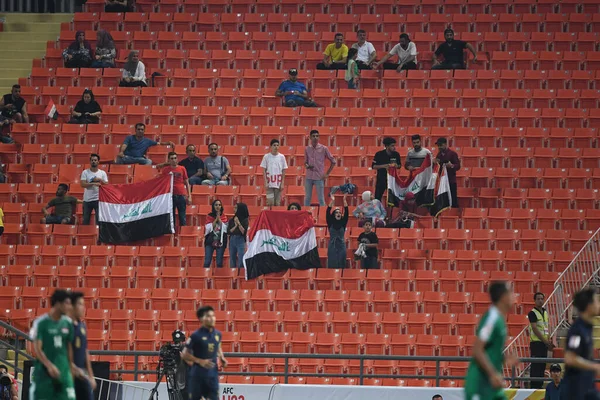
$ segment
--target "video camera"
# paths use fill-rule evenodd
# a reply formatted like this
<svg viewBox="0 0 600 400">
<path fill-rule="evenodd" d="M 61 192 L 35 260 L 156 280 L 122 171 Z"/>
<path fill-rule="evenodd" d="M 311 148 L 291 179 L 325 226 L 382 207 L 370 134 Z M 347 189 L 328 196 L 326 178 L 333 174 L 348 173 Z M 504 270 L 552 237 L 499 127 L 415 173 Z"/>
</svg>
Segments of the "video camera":
<svg viewBox="0 0 600 400">
<path fill-rule="evenodd" d="M 10 376 L 6 373 L 0 373 L 0 387 L 10 387 L 13 383 L 13 382 Z"/>
<path fill-rule="evenodd" d="M 159 351 L 159 365 L 161 365 L 166 374 L 175 373 L 180 363 L 181 359 L 180 353 L 183 345 L 186 339 L 185 334 L 180 330 L 175 330 L 172 334 L 172 343 L 168 343 L 162 346 Z"/>
</svg>

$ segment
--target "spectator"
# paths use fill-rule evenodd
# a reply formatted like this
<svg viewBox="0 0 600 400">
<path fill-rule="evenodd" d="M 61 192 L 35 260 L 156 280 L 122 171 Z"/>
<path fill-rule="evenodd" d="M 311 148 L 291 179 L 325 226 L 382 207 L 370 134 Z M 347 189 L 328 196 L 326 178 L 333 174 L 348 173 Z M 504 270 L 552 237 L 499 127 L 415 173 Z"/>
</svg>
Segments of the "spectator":
<svg viewBox="0 0 600 400">
<path fill-rule="evenodd" d="M 417 51 L 415 43 L 411 41 L 409 35 L 405 33 L 402 33 L 399 39 L 399 43 L 394 46 L 380 61 L 373 64 L 373 69 L 376 69 L 383 64 L 383 69 L 387 70 L 391 70 L 395 69 L 398 73 L 402 70 L 413 70 L 417 69 Z M 398 56 L 398 63 L 393 63 L 387 61 L 394 56 Z"/>
<path fill-rule="evenodd" d="M 358 237 L 359 248 L 356 253 L 361 258 L 361 269 L 378 269 L 378 237 L 372 230 L 372 221 L 366 220 L 363 226 L 364 230 Z"/>
<path fill-rule="evenodd" d="M 375 196 L 377 200 L 381 201 L 387 189 L 387 169 L 391 167 L 398 167 L 401 162 L 401 158 L 398 152 L 395 151 L 396 140 L 387 136 L 383 141 L 385 149 L 380 151 L 375 154 L 372 164 L 372 169 L 377 171 L 376 181 Z"/>
<path fill-rule="evenodd" d="M 105 5 L 105 12 L 114 12 L 116 13 L 121 12 L 121 13 L 133 11 L 132 2 L 131 0 L 106 0 Z"/>
<path fill-rule="evenodd" d="M 441 44 L 434 53 L 432 58 L 433 64 L 432 69 L 436 70 L 465 69 L 464 50 L 466 47 L 473 55 L 473 63 L 477 62 L 477 55 L 475 50 L 471 44 L 460 40 L 454 40 L 454 31 L 451 29 L 445 29 L 444 34 L 446 42 Z M 437 59 L 441 54 L 443 57 L 443 61 L 441 62 Z"/>
<path fill-rule="evenodd" d="M 247 205 L 244 203 L 237 203 L 234 207 L 234 216 L 231 223 L 229 223 L 230 227 L 229 231 L 230 239 L 230 268 L 243 268 L 243 258 L 245 251 L 246 239 L 246 235 L 249 225 L 249 214 Z"/>
<path fill-rule="evenodd" d="M 77 31 L 75 41 L 71 43 L 68 48 L 63 51 L 63 58 L 65 63 L 65 67 L 72 68 L 87 68 L 91 66 L 92 60 L 92 49 L 90 43 L 85 38 L 85 31 Z"/>
<path fill-rule="evenodd" d="M 348 85 L 348 89 L 357 89 L 359 84 L 360 78 L 360 74 L 358 65 L 356 61 L 358 54 L 358 50 L 354 48 L 350 48 L 348 55 L 348 62 L 345 77 L 345 79 Z"/>
<path fill-rule="evenodd" d="M 385 227 L 394 228 L 410 228 L 414 227 L 414 220 L 422 215 L 428 215 L 428 210 L 424 207 L 419 207 L 416 201 L 416 195 L 412 192 L 406 192 L 404 200 L 400 201 L 398 205 L 399 212 L 397 216 L 386 223 Z M 393 216 L 393 208 L 391 213 Z"/>
<path fill-rule="evenodd" d="M 14 139 L 10 136 L 10 130 L 11 120 L 2 115 L 0 115 L 0 143 L 7 144 L 11 144 L 15 143 Z"/>
<path fill-rule="evenodd" d="M 218 155 L 218 146 L 215 142 L 208 145 L 209 157 L 206 158 L 204 162 L 205 169 L 204 174 L 206 179 L 202 181 L 202 185 L 229 185 L 229 179 L 232 172 L 232 169 L 228 160 L 226 157 Z"/>
<path fill-rule="evenodd" d="M 196 156 L 196 148 L 194 144 L 189 144 L 186 148 L 187 158 L 186 158 L 179 162 L 179 165 L 184 167 L 186 169 L 189 179 L 190 185 L 201 185 L 203 180 L 204 170 L 204 162 L 200 158 Z"/>
<path fill-rule="evenodd" d="M 293 202 L 289 204 L 287 210 L 290 211 L 299 211 L 301 210 L 301 206 L 300 204 L 296 202 Z"/>
<path fill-rule="evenodd" d="M 265 154 L 260 165 L 263 169 L 264 182 L 266 193 L 267 206 L 279 206 L 281 203 L 281 194 L 284 188 L 285 172 L 288 167 L 285 156 L 279 152 L 279 139 L 272 139 L 270 143 L 270 153 Z"/>
<path fill-rule="evenodd" d="M 83 203 L 83 225 L 90 225 L 91 216 L 93 210 L 95 213 L 96 222 L 97 222 L 99 209 L 99 187 L 102 185 L 108 184 L 108 178 L 106 172 L 100 169 L 99 168 L 100 156 L 94 153 L 90 155 L 90 168 L 83 171 L 81 175 L 80 182 L 81 187 L 84 188 Z"/>
<path fill-rule="evenodd" d="M 145 123 L 139 123 L 135 125 L 136 133 L 127 137 L 121 147 L 116 162 L 118 164 L 131 164 L 152 165 L 152 160 L 146 157 L 146 153 L 149 148 L 156 145 L 174 146 L 174 142 L 157 142 L 148 138 L 144 137 L 145 129 Z"/>
<path fill-rule="evenodd" d="M 544 358 L 548 357 L 548 351 L 555 349 L 549 332 L 549 315 L 547 310 L 543 307 L 545 296 L 542 292 L 537 292 L 534 296 L 535 307 L 528 313 L 529 327 L 530 349 L 530 356 L 533 358 Z M 530 369 L 530 378 L 544 378 L 545 374 L 546 362 L 532 362 Z M 532 380 L 530 383 L 530 388 L 535 389 L 541 389 L 543 386 L 543 381 L 539 380 Z"/>
<path fill-rule="evenodd" d="M 435 394 L 432 398 L 432 400 L 443 400 L 443 399 L 442 395 L 438 394 Z"/>
<path fill-rule="evenodd" d="M 0 375 L 6 375 L 10 379 L 11 385 L 5 386 L 0 382 L 0 400 L 18 400 L 18 388 L 16 380 L 15 381 L 14 376 L 8 373 L 8 368 L 4 365 L 0 365 Z"/>
<path fill-rule="evenodd" d="M 374 226 L 385 226 L 386 211 L 382 203 L 377 199 L 373 199 L 371 191 L 366 191 L 362 193 L 362 198 L 363 202 L 355 208 L 353 215 L 359 219 L 359 226 L 362 226 L 366 221 L 370 221 Z"/>
<path fill-rule="evenodd" d="M 222 268 L 224 252 L 227 245 L 227 232 L 228 220 L 225 214 L 221 201 L 217 199 L 212 204 L 212 211 L 207 215 L 205 229 L 205 255 L 204 268 L 210 268 L 212 261 L 212 255 L 216 250 L 216 263 L 218 268 Z"/>
<path fill-rule="evenodd" d="M 172 150 L 168 155 L 169 164 L 161 168 L 161 173 L 167 175 L 173 173 L 173 216 L 174 218 L 176 209 L 179 217 L 180 226 L 186 226 L 186 204 L 191 204 L 192 199 L 191 188 L 189 184 L 187 172 L 185 168 L 177 163 L 178 159 L 177 154 Z"/>
<path fill-rule="evenodd" d="M 439 151 L 434 162 L 441 165 L 446 164 L 448 181 L 450 186 L 452 202 L 452 208 L 458 208 L 457 188 L 456 173 L 461 167 L 461 162 L 456 152 L 448 148 L 446 138 L 439 138 L 436 142 Z"/>
<path fill-rule="evenodd" d="M 429 150 L 422 147 L 421 144 L 421 139 L 420 135 L 416 134 L 411 137 L 413 148 L 408 151 L 404 167 L 409 171 L 420 168 L 423 162 L 427 156 L 431 154 Z"/>
<path fill-rule="evenodd" d="M 305 148 L 305 166 L 306 170 L 305 195 L 304 205 L 309 206 L 311 202 L 313 187 L 316 187 L 317 196 L 320 206 L 325 206 L 325 201 L 324 190 L 325 182 L 331 172 L 335 166 L 336 161 L 327 147 L 319 143 L 319 130 L 311 130 L 310 135 L 310 140 L 311 144 Z M 330 164 L 328 169 L 325 173 L 325 159 L 329 159 Z"/>
<path fill-rule="evenodd" d="M 115 66 L 116 51 L 113 39 L 110 33 L 103 29 L 100 29 L 97 33 L 97 39 L 95 53 L 95 60 L 92 62 L 91 67 L 96 68 L 114 68 Z"/>
<path fill-rule="evenodd" d="M 347 196 L 345 193 L 343 197 L 344 209 L 343 213 L 339 208 L 333 209 L 335 202 L 335 197 L 331 194 L 331 201 L 327 209 L 326 221 L 330 237 L 328 248 L 327 261 L 327 268 L 336 269 L 343 269 L 346 265 L 346 249 L 345 234 L 349 213 L 347 200 Z"/>
<path fill-rule="evenodd" d="M 360 69 L 370 69 L 372 64 L 376 57 L 376 51 L 372 43 L 366 41 L 367 34 L 365 30 L 361 29 L 357 31 L 357 36 L 358 42 L 352 45 L 352 48 L 358 49 L 357 63 Z"/>
<path fill-rule="evenodd" d="M 50 200 L 46 206 L 41 209 L 45 217 L 41 219 L 41 224 L 72 224 L 74 219 L 73 216 L 75 211 L 76 205 L 79 201 L 75 197 L 67 195 L 69 188 L 67 184 L 62 183 L 57 186 L 56 197 Z M 48 210 L 54 206 L 54 212 L 50 214 Z"/>
<path fill-rule="evenodd" d="M 129 53 L 126 63 L 123 68 L 123 74 L 119 86 L 124 87 L 147 87 L 145 70 L 145 66 L 142 61 L 139 60 L 139 51 L 134 50 Z"/>
<path fill-rule="evenodd" d="M 21 87 L 18 83 L 12 86 L 11 93 L 4 95 L 0 101 L 0 105 L 1 115 L 8 119 L 12 123 L 29 123 L 29 117 L 27 113 L 27 104 L 25 100 L 21 95 Z"/>
<path fill-rule="evenodd" d="M 82 100 L 78 101 L 72 113 L 72 117 L 69 123 L 78 124 L 98 124 L 99 120 L 102 110 L 99 104 L 95 101 L 93 92 L 89 89 L 85 89 L 82 96 Z"/>
<path fill-rule="evenodd" d="M 560 400 L 559 387 L 561 381 L 562 369 L 560 365 L 555 363 L 550 366 L 550 374 L 552 381 L 548 383 L 545 389 L 545 395 L 544 400 Z"/>
<path fill-rule="evenodd" d="M 4 221 L 3 223 L 4 216 L 2 208 L 0 206 L 0 237 L 1 237 L 4 231 Z"/>
<path fill-rule="evenodd" d="M 278 97 L 284 97 L 286 107 L 297 107 L 299 106 L 312 107 L 316 106 L 315 102 L 311 99 L 309 97 L 306 86 L 302 83 L 297 81 L 297 77 L 298 73 L 297 69 L 293 68 L 289 70 L 289 79 L 281 83 L 275 94 Z"/>
<path fill-rule="evenodd" d="M 346 62 L 349 52 L 348 46 L 344 44 L 344 37 L 342 33 L 336 33 L 334 40 L 334 43 L 329 44 L 323 53 L 324 57 L 323 62 L 317 64 L 316 68 L 319 70 L 337 70 L 346 68 Z"/>
</svg>

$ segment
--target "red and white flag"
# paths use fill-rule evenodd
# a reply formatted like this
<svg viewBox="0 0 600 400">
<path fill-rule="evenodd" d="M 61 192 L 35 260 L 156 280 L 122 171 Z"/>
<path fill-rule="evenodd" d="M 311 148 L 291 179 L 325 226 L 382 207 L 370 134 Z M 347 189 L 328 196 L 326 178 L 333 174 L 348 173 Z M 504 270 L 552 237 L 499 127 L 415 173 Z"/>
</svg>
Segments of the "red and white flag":
<svg viewBox="0 0 600 400">
<path fill-rule="evenodd" d="M 58 113 L 56 106 L 53 101 L 54 100 L 50 100 L 45 110 L 45 115 L 50 119 L 55 120 L 57 119 L 59 114 Z"/>
</svg>

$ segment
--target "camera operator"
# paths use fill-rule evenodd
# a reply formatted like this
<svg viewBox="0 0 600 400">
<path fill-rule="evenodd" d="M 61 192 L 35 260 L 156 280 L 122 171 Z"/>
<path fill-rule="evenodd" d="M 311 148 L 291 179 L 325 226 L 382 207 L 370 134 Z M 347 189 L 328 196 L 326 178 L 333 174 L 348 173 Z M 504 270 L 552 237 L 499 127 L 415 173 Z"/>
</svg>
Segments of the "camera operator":
<svg viewBox="0 0 600 400">
<path fill-rule="evenodd" d="M 8 368 L 4 365 L 0 365 L 0 400 L 18 400 L 18 391 L 16 381 L 13 376 L 8 373 Z"/>
</svg>

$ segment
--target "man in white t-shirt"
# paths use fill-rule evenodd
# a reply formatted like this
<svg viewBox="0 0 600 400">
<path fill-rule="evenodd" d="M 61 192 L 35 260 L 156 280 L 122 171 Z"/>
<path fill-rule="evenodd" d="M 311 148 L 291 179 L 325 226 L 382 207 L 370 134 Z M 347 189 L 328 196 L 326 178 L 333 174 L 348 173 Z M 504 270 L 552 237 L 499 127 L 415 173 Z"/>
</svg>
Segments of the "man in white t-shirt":
<svg viewBox="0 0 600 400">
<path fill-rule="evenodd" d="M 92 211 L 95 210 L 96 223 L 98 219 L 99 195 L 99 188 L 101 185 L 108 184 L 108 178 L 106 172 L 98 168 L 100 160 L 100 156 L 97 154 L 90 154 L 90 168 L 83 171 L 81 175 L 80 184 L 83 189 L 84 187 L 83 204 L 83 225 L 89 225 L 91 217 Z"/>
<path fill-rule="evenodd" d="M 352 45 L 352 47 L 358 50 L 357 60 L 356 61 L 360 69 L 370 69 L 371 65 L 374 61 L 376 57 L 376 51 L 372 43 L 366 41 L 367 34 L 365 30 L 361 29 L 357 31 L 357 36 L 358 42 Z"/>
<path fill-rule="evenodd" d="M 402 70 L 413 70 L 417 69 L 417 52 L 416 45 L 410 39 L 408 34 L 402 33 L 399 39 L 399 43 L 394 46 L 379 62 L 373 63 L 373 69 L 376 69 L 383 64 L 383 69 L 388 70 L 396 69 L 399 73 Z M 398 56 L 398 62 L 396 63 L 388 62 L 388 60 L 394 56 Z"/>
<path fill-rule="evenodd" d="M 279 153 L 279 147 L 280 143 L 278 139 L 272 139 L 270 143 L 270 153 L 265 154 L 260 165 L 263 169 L 267 202 L 267 206 L 279 206 L 281 203 L 281 193 L 284 186 L 285 172 L 288 167 L 285 156 Z"/>
</svg>

